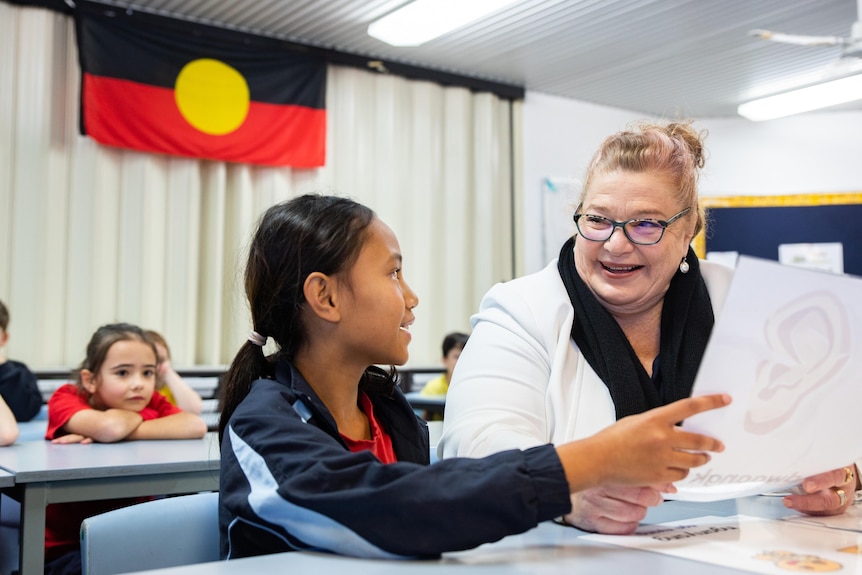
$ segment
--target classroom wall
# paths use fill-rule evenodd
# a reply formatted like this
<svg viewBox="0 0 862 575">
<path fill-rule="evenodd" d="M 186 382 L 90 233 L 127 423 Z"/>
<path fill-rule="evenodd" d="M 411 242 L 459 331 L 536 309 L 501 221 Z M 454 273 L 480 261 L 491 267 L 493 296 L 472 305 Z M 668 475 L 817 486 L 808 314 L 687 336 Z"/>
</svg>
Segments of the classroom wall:
<svg viewBox="0 0 862 575">
<path fill-rule="evenodd" d="M 758 123 L 739 118 L 709 118 L 697 120 L 697 125 L 707 130 L 707 163 L 700 182 L 701 195 L 708 196 L 862 192 L 862 170 L 858 165 L 858 158 L 862 158 L 862 111 L 829 112 L 825 111 Z M 523 125 L 522 208 L 524 212 L 523 257 L 518 267 L 520 274 L 536 272 L 547 263 L 542 247 L 543 230 L 541 220 L 543 178 L 572 178 L 580 180 L 593 153 L 606 136 L 625 127 L 630 122 L 650 118 L 644 114 L 528 91 L 523 106 Z"/>
<path fill-rule="evenodd" d="M 371 206 L 396 233 L 404 256 L 405 276 L 421 300 L 412 329 L 411 366 L 439 366 L 439 344 L 446 332 L 466 329 L 481 297 L 493 283 L 511 277 L 511 103 L 492 94 L 342 66 L 330 66 L 327 81 L 327 162 L 321 169 L 256 166 L 146 153 L 103 146 L 78 133 L 79 75 L 72 18 L 51 10 L 0 3 L 0 186 L 0 298 L 10 307 L 10 344 L 2 351 L 36 369 L 66 369 L 79 363 L 88 338 L 99 325 L 124 320 L 161 331 L 171 344 L 174 366 L 221 366 L 230 362 L 252 325 L 242 287 L 242 268 L 249 236 L 259 215 L 274 203 L 312 190 L 347 195 Z"/>
<path fill-rule="evenodd" d="M 63 252 L 50 246 L 63 245 L 73 250 L 85 243 L 106 262 L 115 262 L 120 243 L 92 235 L 106 227 L 82 219 L 81 197 L 100 207 L 91 220 L 120 226 L 118 218 L 102 217 L 120 185 L 137 189 L 135 201 L 155 202 L 180 221 L 189 222 L 195 202 L 177 208 L 175 190 L 196 190 L 202 182 L 219 190 L 211 211 L 224 211 L 225 200 L 232 207 L 228 235 L 245 234 L 244 221 L 260 210 L 247 199 L 246 190 L 253 190 L 255 201 L 270 205 L 282 191 L 305 188 L 313 178 L 299 177 L 295 182 L 281 172 L 225 167 L 210 163 L 201 169 L 187 160 L 105 150 L 77 134 L 77 76 L 70 22 L 62 14 L 0 3 L 0 53 L 7 56 L 9 82 L 17 91 L 0 94 L 0 119 L 16 119 L 0 123 L 0 225 L 0 267 L 0 296 L 13 306 L 13 326 L 29 326 L 29 332 L 17 328 L 9 352 L 39 368 L 78 362 L 81 346 L 97 324 L 121 317 L 166 331 L 180 366 L 228 362 L 249 324 L 240 303 L 222 322 L 237 329 L 226 329 L 214 320 L 203 329 L 184 315 L 212 307 L 222 309 L 234 290 L 211 289 L 212 297 L 201 297 L 196 282 L 180 281 L 190 305 L 177 305 L 178 314 L 161 301 L 175 297 L 159 273 L 124 293 L 119 309 L 135 308 L 134 313 L 91 315 L 90 308 L 114 307 L 117 296 L 107 275 L 61 260 Z M 422 320 L 415 325 L 412 364 L 437 366 L 439 337 L 448 330 L 463 328 L 491 283 L 538 270 L 556 253 L 542 248 L 541 183 L 544 178 L 579 179 L 596 147 L 606 136 L 645 116 L 639 113 L 528 91 L 524 102 L 515 104 L 512 115 L 519 137 L 514 149 L 519 193 L 514 216 L 520 223 L 515 270 L 510 269 L 508 144 L 494 147 L 475 137 L 464 138 L 484 164 L 500 166 L 491 179 L 487 168 L 462 170 L 471 177 L 455 182 L 436 168 L 422 178 L 403 161 L 393 161 L 383 153 L 409 153 L 412 148 L 398 143 L 361 147 L 362 157 L 353 153 L 359 117 L 369 121 L 368 113 L 356 114 L 353 101 L 374 103 L 383 117 L 394 108 L 370 84 L 406 83 L 411 87 L 398 90 L 452 109 L 454 122 L 474 125 L 491 141 L 507 142 L 509 109 L 504 101 L 487 106 L 490 96 L 363 72 L 368 78 L 356 81 L 366 95 L 331 108 L 331 126 L 344 126 L 342 164 L 332 184 L 373 205 L 396 230 L 411 264 L 410 283 L 423 294 Z M 862 171 L 854 166 L 862 150 L 858 134 L 862 112 L 812 114 L 758 124 L 741 119 L 710 119 L 700 123 L 709 130 L 710 158 L 701 184 L 705 195 L 783 194 L 813 192 L 862 192 Z M 426 147 L 439 144 L 454 166 L 470 155 L 441 136 L 427 137 L 413 128 L 406 130 L 419 150 L 410 157 L 437 158 Z M 216 257 L 224 248 L 221 241 L 204 243 L 219 265 L 203 272 L 201 286 L 217 285 L 208 276 L 231 274 L 236 257 Z M 132 247 L 161 260 L 171 237 L 155 229 L 150 240 Z M 444 290 L 432 283 L 463 272 L 449 272 L 452 262 L 471 276 L 464 284 L 446 281 Z M 454 132 L 417 113 L 417 122 L 450 139 Z M 186 255 L 169 248 L 173 267 L 187 269 Z M 403 177 L 374 170 L 374 166 L 401 166 Z M 138 290 L 162 294 L 139 306 Z M 419 227 L 396 210 L 418 215 L 429 227 Z M 72 276 L 93 280 L 71 290 L 66 279 Z M 402 120 L 381 122 L 383 138 L 389 125 L 406 125 Z M 440 246 L 441 221 L 451 227 Z M 201 225 L 172 226 L 171 220 L 156 218 L 181 231 Z M 44 351 L 63 348 L 62 361 Z M 431 191 L 442 190 L 449 199 L 442 203 Z M 393 202 L 383 201 L 391 183 Z M 162 167 L 181 166 L 169 175 Z M 233 286 L 234 274 L 220 285 Z M 11 190 L 18 190 L 19 198 L 13 203 Z M 340 112 L 351 121 L 337 122 Z M 14 244 L 27 250 L 2 249 Z M 57 328 L 58 316 L 67 328 Z M 67 198 L 65 188 L 77 190 Z M 12 275 L 13 261 L 20 271 Z M 157 187 L 159 196 L 146 191 Z"/>
<path fill-rule="evenodd" d="M 709 154 L 701 185 L 702 195 L 780 195 L 785 194 L 862 192 L 862 170 L 859 166 L 859 160 L 862 156 L 862 111 L 824 111 L 764 122 L 751 122 L 742 118 L 708 119 L 701 122 L 709 132 L 706 142 Z"/>
</svg>

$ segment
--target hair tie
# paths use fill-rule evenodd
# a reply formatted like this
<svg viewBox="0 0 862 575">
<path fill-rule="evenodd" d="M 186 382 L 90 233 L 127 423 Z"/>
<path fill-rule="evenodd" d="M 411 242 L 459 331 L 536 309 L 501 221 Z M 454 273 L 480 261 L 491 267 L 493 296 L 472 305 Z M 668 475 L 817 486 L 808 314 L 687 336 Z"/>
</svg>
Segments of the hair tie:
<svg viewBox="0 0 862 575">
<path fill-rule="evenodd" d="M 263 336 L 254 330 L 251 330 L 248 335 L 248 341 L 255 345 L 262 347 L 266 345 L 267 338 Z"/>
</svg>

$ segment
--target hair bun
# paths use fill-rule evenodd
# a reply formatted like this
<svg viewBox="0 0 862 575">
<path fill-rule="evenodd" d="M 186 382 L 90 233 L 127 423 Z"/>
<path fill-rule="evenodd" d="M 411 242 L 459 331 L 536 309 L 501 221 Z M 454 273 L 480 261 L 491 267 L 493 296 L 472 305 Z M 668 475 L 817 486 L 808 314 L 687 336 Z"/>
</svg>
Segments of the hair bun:
<svg viewBox="0 0 862 575">
<path fill-rule="evenodd" d="M 671 122 L 666 125 L 666 132 L 669 137 L 676 140 L 680 140 L 684 143 L 691 153 L 693 157 L 695 167 L 699 168 L 703 168 L 705 161 L 705 149 L 703 141 L 706 135 L 706 130 L 699 131 L 695 130 L 691 121 L 686 122 Z"/>
</svg>

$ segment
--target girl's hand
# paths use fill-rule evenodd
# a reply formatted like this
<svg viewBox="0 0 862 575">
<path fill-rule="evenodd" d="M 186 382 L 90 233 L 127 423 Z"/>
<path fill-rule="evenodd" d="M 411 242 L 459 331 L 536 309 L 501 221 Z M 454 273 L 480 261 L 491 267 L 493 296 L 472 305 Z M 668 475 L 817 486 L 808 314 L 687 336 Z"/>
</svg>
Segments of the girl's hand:
<svg viewBox="0 0 862 575">
<path fill-rule="evenodd" d="M 722 394 L 683 399 L 662 407 L 624 418 L 595 436 L 596 439 L 606 443 L 605 450 L 609 459 L 607 483 L 626 485 L 648 485 L 681 480 L 687 476 L 690 468 L 706 464 L 710 459 L 706 451 L 721 452 L 725 447 L 719 440 L 703 435 L 685 431 L 676 424 L 693 415 L 728 405 L 731 400 L 729 396 Z"/>
<path fill-rule="evenodd" d="M 572 494 L 572 511 L 563 518 L 566 523 L 582 530 L 606 534 L 629 534 L 635 531 L 646 515 L 649 508 L 663 503 L 662 492 L 667 490 L 649 486 L 638 487 L 610 485 L 605 485 Z"/>
<path fill-rule="evenodd" d="M 160 377 L 163 377 L 172 370 L 171 361 L 169 358 L 165 358 L 158 363 L 157 372 Z"/>
<path fill-rule="evenodd" d="M 717 394 L 684 399 L 643 413 L 623 418 L 593 436 L 557 447 L 570 490 L 574 492 L 605 485 L 644 486 L 674 482 L 685 478 L 691 468 L 706 464 L 710 458 L 706 451 L 719 452 L 725 448 L 719 440 L 703 435 L 681 430 L 677 423 L 695 414 L 726 406 L 732 399 L 726 394 Z"/>
<path fill-rule="evenodd" d="M 71 444 L 75 443 L 86 444 L 93 443 L 93 438 L 82 435 L 73 433 L 61 436 L 52 440 L 51 443 L 56 444 Z"/>
</svg>

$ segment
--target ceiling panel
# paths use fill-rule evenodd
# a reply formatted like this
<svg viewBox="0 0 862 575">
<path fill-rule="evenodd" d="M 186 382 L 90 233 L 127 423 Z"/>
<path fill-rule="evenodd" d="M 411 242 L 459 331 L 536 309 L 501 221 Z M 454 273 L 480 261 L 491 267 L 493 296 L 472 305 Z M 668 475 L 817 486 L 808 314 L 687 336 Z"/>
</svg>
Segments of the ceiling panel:
<svg viewBox="0 0 862 575">
<path fill-rule="evenodd" d="M 749 37 L 748 30 L 761 28 L 796 34 L 848 36 L 858 13 L 856 0 L 522 0 L 490 16 L 418 47 L 395 48 L 366 35 L 368 23 L 405 3 L 401 0 L 142 0 L 123 2 L 111 1 L 106 3 L 215 24 L 321 47 L 514 85 L 552 94 L 659 116 L 688 115 L 696 117 L 733 116 L 739 103 L 802 82 L 811 82 L 835 68 L 841 48 L 785 45 Z M 862 109 L 862 102 L 841 108 Z M 862 66 L 857 58 L 851 64 Z"/>
</svg>

